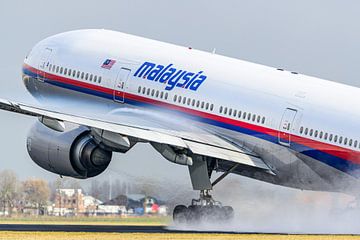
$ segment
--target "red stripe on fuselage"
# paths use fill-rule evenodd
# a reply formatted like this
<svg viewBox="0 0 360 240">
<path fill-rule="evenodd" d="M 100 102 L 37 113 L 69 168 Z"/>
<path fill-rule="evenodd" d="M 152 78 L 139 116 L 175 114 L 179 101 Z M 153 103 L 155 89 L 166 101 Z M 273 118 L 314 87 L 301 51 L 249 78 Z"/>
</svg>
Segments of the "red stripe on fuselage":
<svg viewBox="0 0 360 240">
<path fill-rule="evenodd" d="M 204 118 L 247 129 L 278 138 L 279 131 L 264 127 L 255 125 L 237 120 L 232 119 L 184 107 L 140 96 L 125 92 L 125 98 L 136 101 L 159 106 L 165 107 L 169 109 L 186 113 L 198 117 Z M 298 144 L 317 150 L 318 150 L 354 163 L 360 164 L 360 155 L 358 151 L 353 150 L 321 142 L 314 140 L 291 134 L 290 135 L 291 141 Z M 24 68 L 25 68 L 51 81 L 63 83 L 78 87 L 84 88 L 95 91 L 112 95 L 115 90 L 79 81 L 56 75 L 39 70 L 24 63 Z M 117 95 L 122 96 L 123 92 L 117 91 Z"/>
</svg>

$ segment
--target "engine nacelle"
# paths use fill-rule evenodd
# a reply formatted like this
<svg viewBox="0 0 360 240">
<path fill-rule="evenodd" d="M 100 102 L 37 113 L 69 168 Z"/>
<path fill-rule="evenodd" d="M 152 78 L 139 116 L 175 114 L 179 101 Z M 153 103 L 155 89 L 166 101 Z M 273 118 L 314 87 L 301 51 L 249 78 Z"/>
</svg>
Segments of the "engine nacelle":
<svg viewBox="0 0 360 240">
<path fill-rule="evenodd" d="M 90 134 L 90 130 L 84 127 L 80 127 L 60 133 L 46 127 L 38 121 L 32 128 L 27 139 L 27 149 L 30 156 L 35 163 L 41 167 L 49 171 L 63 176 L 67 176 L 84 179 L 96 176 L 102 173 L 108 166 L 112 157 L 112 152 L 106 150 L 100 147 L 94 140 Z"/>
</svg>

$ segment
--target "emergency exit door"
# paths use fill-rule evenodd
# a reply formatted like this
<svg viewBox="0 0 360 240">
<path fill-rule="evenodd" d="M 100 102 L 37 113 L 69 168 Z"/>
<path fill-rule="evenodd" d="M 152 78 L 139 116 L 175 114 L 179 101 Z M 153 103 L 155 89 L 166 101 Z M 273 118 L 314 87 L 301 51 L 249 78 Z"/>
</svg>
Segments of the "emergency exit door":
<svg viewBox="0 0 360 240">
<path fill-rule="evenodd" d="M 293 130 L 293 127 L 295 119 L 297 112 L 297 110 L 289 108 L 287 108 L 284 113 L 282 117 L 281 123 L 279 129 L 278 139 L 279 143 L 283 145 L 290 146 L 291 142 L 291 134 Z"/>
</svg>

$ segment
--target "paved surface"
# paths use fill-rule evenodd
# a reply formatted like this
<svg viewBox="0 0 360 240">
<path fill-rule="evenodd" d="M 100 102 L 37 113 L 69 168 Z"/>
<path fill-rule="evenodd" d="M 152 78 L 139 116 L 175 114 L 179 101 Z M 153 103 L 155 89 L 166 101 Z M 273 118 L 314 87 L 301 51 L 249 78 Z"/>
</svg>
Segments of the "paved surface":
<svg viewBox="0 0 360 240">
<path fill-rule="evenodd" d="M 290 235 L 285 233 L 271 233 L 241 232 L 233 232 L 207 231 L 193 231 L 175 230 L 169 229 L 165 226 L 140 226 L 130 225 L 132 226 L 122 225 L 118 226 L 114 225 L 63 225 L 47 224 L 49 225 L 41 224 L 38 225 L 34 224 L 0 224 L 0 231 L 31 232 L 74 232 L 97 233 L 189 233 L 193 234 L 200 233 L 198 234 L 207 233 L 221 233 L 242 235 L 246 234 L 259 235 Z M 310 234 L 313 235 L 327 235 L 325 234 Z M 292 235 L 302 235 L 300 234 L 289 234 Z M 345 237 L 348 234 L 344 234 Z"/>
<path fill-rule="evenodd" d="M 58 225 L 50 224 L 46 225 L 42 224 L 37 225 L 33 224 L 0 224 L 0 231 L 10 231 L 39 232 L 87 232 L 120 233 L 222 233 L 220 232 L 188 231 L 176 230 L 170 230 L 163 226 L 130 226 L 98 225 Z"/>
</svg>

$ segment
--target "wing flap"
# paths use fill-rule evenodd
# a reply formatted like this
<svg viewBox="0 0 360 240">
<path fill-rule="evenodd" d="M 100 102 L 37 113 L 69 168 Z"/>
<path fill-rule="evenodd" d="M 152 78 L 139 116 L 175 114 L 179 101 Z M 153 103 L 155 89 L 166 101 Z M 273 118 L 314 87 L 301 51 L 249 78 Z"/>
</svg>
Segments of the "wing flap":
<svg viewBox="0 0 360 240">
<path fill-rule="evenodd" d="M 205 144 L 185 140 L 186 143 L 191 151 L 196 154 L 215 158 L 242 164 L 250 166 L 267 170 L 269 170 L 269 167 L 259 158 L 255 156 L 249 155 L 250 154 L 243 151 L 238 148 L 237 151 L 235 151 L 219 147 L 207 145 Z"/>
</svg>

